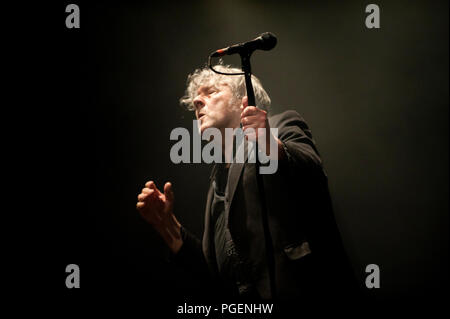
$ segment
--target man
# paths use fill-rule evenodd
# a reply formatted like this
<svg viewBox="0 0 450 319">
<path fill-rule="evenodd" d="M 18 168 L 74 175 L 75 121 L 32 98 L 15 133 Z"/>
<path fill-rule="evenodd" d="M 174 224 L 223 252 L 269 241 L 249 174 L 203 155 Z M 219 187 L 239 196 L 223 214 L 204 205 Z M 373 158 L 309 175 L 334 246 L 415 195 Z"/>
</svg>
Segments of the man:
<svg viewBox="0 0 450 319">
<path fill-rule="evenodd" d="M 246 133 L 252 127 L 255 131 L 247 136 L 242 145 L 227 145 L 222 141 L 224 163 L 215 163 L 210 178 L 210 186 L 206 201 L 205 226 L 202 244 L 179 223 L 173 212 L 174 196 L 171 183 L 166 183 L 162 193 L 152 181 L 147 182 L 138 199 L 137 208 L 140 213 L 160 234 L 172 252 L 174 261 L 190 270 L 198 277 L 207 276 L 209 282 L 226 296 L 242 296 L 269 299 L 309 298 L 313 300 L 342 297 L 349 289 L 352 276 L 334 218 L 327 183 L 327 178 L 309 128 L 297 112 L 291 110 L 268 118 L 270 99 L 257 77 L 252 77 L 257 107 L 248 104 L 243 76 L 229 76 L 217 74 L 207 68 L 202 68 L 189 75 L 186 95 L 179 102 L 194 111 L 199 123 L 200 134 L 208 128 L 218 128 L 225 139 L 225 128 L 242 128 Z M 262 149 L 270 159 L 279 161 L 275 174 L 262 175 L 265 198 L 260 198 L 255 164 L 249 163 L 247 155 L 243 164 L 233 160 L 233 149 L 243 147 L 248 150 L 249 141 L 257 141 L 260 147 L 265 141 L 266 147 Z M 228 66 L 219 65 L 215 68 L 224 73 L 241 72 Z M 278 128 L 278 136 L 273 135 L 270 128 Z M 266 206 L 267 216 L 263 212 L 262 206 Z M 270 150 L 270 142 L 277 147 Z"/>
</svg>

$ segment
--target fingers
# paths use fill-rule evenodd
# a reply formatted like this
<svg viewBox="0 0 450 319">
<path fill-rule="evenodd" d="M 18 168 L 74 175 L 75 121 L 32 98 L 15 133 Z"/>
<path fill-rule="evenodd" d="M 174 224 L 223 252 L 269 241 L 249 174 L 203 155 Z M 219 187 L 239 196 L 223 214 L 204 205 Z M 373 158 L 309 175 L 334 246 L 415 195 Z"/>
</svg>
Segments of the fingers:
<svg viewBox="0 0 450 319">
<path fill-rule="evenodd" d="M 246 108 L 248 105 L 248 97 L 246 96 L 245 95 L 242 99 L 242 103 L 241 108 L 242 110 Z"/>
<path fill-rule="evenodd" d="M 174 196 L 174 195 L 171 182 L 167 182 L 164 186 L 164 193 L 166 201 L 165 210 L 166 213 L 169 213 L 173 212 Z"/>
<path fill-rule="evenodd" d="M 152 189 L 156 191 L 159 196 L 161 193 L 158 188 L 157 188 L 155 183 L 153 181 L 149 181 L 145 184 L 145 188 L 146 187 L 150 189 Z"/>
<path fill-rule="evenodd" d="M 153 186 L 155 186 L 154 182 L 153 181 L 149 181 L 145 183 L 145 187 L 149 188 L 153 188 Z"/>
<path fill-rule="evenodd" d="M 170 231 L 175 226 L 179 225 L 178 221 L 173 220 L 174 192 L 173 194 L 172 184 L 168 181 L 164 186 L 164 193 L 160 193 L 153 181 L 149 181 L 144 185 L 146 186 L 137 197 L 138 201 L 136 207 L 152 224 L 160 226 L 164 228 L 169 228 Z"/>
<path fill-rule="evenodd" d="M 146 205 L 146 203 L 141 201 L 139 201 L 136 205 L 136 207 L 138 210 L 144 208 Z"/>
<path fill-rule="evenodd" d="M 241 118 L 240 120 L 242 124 L 242 128 L 246 134 L 246 139 L 251 140 L 255 140 L 257 137 L 259 128 L 267 128 L 268 126 L 267 116 L 267 112 L 254 106 L 246 106 L 241 113 Z M 254 128 L 254 132 L 251 131 L 250 128 Z"/>
<path fill-rule="evenodd" d="M 156 186 L 153 181 L 148 181 L 147 183 L 146 181 L 145 187 L 150 188 L 156 187 Z"/>
<path fill-rule="evenodd" d="M 266 125 L 267 116 L 267 112 L 258 108 L 254 106 L 248 106 L 241 112 L 241 116 L 240 120 L 243 126 L 258 128 L 262 127 L 263 129 Z"/>
<path fill-rule="evenodd" d="M 164 202 L 164 197 L 157 188 L 154 182 L 153 181 L 149 181 L 145 184 L 145 188 L 143 188 L 141 192 L 138 196 L 138 202 L 142 202 L 151 201 L 153 206 L 159 206 L 161 205 L 160 201 Z M 141 208 L 145 207 L 145 205 L 136 205 L 137 208 Z"/>
<path fill-rule="evenodd" d="M 147 197 L 142 200 L 142 198 L 139 198 L 142 195 L 138 195 L 138 201 L 136 204 L 136 207 L 143 217 L 148 220 L 152 223 L 159 222 L 163 220 L 164 208 L 164 203 L 160 201 L 154 196 Z"/>
<path fill-rule="evenodd" d="M 151 224 L 156 226 L 162 223 L 163 219 L 164 201 L 160 199 L 158 195 L 159 191 L 157 189 L 155 184 L 151 181 L 146 183 L 146 187 L 142 189 L 141 193 L 137 196 L 138 202 L 136 203 L 136 207 L 140 214 Z"/>
<path fill-rule="evenodd" d="M 253 115 L 251 116 L 241 116 L 241 122 L 243 126 L 248 125 L 246 126 L 256 125 L 258 123 L 258 119 L 259 119 L 257 115 Z"/>
<path fill-rule="evenodd" d="M 257 115 L 264 112 L 265 114 L 265 111 L 258 108 L 254 106 L 245 106 L 241 113 L 241 118 L 246 116 Z"/>
<path fill-rule="evenodd" d="M 138 195 L 138 201 L 143 202 L 141 201 L 145 201 L 148 198 L 153 194 L 154 194 L 155 191 L 147 188 L 144 188 L 141 193 L 141 194 Z"/>
<path fill-rule="evenodd" d="M 172 184 L 168 181 L 164 186 L 164 193 L 160 192 L 153 181 L 149 181 L 145 185 L 140 194 L 137 196 L 138 200 L 136 207 L 142 217 L 154 227 L 171 249 L 179 249 L 179 243 L 182 242 L 181 233 L 181 225 L 178 221 L 173 213 L 174 199 L 174 194 Z"/>
</svg>

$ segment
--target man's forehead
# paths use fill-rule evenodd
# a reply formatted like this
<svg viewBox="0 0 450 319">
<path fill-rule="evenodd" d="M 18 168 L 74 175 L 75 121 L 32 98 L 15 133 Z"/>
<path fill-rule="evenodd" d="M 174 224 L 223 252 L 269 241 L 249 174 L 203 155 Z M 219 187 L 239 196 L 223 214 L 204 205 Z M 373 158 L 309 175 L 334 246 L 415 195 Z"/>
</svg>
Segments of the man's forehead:
<svg viewBox="0 0 450 319">
<path fill-rule="evenodd" d="M 219 82 L 210 80 L 210 81 L 202 83 L 198 86 L 197 93 L 200 93 L 209 89 L 213 88 L 217 88 L 222 87 L 227 85 L 224 83 Z"/>
</svg>

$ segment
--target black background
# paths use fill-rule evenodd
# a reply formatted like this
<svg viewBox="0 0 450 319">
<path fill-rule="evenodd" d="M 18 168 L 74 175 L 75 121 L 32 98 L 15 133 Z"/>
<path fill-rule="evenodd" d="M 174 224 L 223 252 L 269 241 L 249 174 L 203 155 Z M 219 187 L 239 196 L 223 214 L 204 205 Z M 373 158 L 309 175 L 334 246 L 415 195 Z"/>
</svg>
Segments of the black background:
<svg viewBox="0 0 450 319">
<path fill-rule="evenodd" d="M 169 140 L 170 131 L 176 127 L 192 128 L 192 114 L 178 106 L 178 100 L 183 94 L 187 74 L 204 65 L 210 51 L 232 44 L 249 40 L 266 30 L 278 35 L 278 46 L 270 52 L 256 52 L 252 58 L 253 72 L 260 78 L 272 99 L 272 113 L 294 108 L 304 117 L 310 126 L 324 161 L 338 224 L 357 277 L 372 309 L 394 303 L 413 311 L 418 302 L 444 300 L 448 283 L 448 1 L 378 1 L 381 11 L 381 29 L 366 29 L 364 22 L 366 1 L 344 2 L 309 1 L 301 2 L 252 1 L 232 2 L 77 2 L 81 11 L 81 29 L 66 29 L 66 2 L 16 8 L 8 30 L 20 31 L 20 36 L 11 36 L 11 48 L 24 47 L 16 55 L 21 62 L 11 65 L 15 71 L 10 81 L 26 88 L 15 92 L 14 112 L 20 123 L 21 142 L 13 144 L 18 158 L 15 162 L 20 164 L 13 193 L 18 196 L 14 217 L 19 218 L 20 238 L 26 249 L 11 249 L 17 258 L 8 263 L 21 271 L 21 280 L 36 263 L 42 269 L 31 286 L 28 279 L 18 287 L 39 296 L 41 289 L 51 293 L 48 297 L 68 305 L 102 305 L 111 309 L 112 299 L 119 304 L 122 297 L 137 295 L 154 308 L 172 299 L 183 300 L 196 283 L 165 262 L 167 251 L 159 237 L 135 210 L 136 197 L 147 180 L 154 180 L 160 188 L 167 181 L 173 182 L 176 199 L 175 212 L 181 223 L 200 237 L 202 233 L 204 205 L 210 167 L 197 164 L 172 164 L 168 155 L 173 142 Z M 381 289 L 369 291 L 364 287 L 365 265 L 378 264 L 381 271 Z M 81 271 L 81 290 L 68 290 L 65 286 L 65 266 L 71 263 L 79 264 Z M 239 61 L 231 56 L 224 61 L 235 64 Z M 105 305 L 97 301 L 107 295 Z"/>
</svg>

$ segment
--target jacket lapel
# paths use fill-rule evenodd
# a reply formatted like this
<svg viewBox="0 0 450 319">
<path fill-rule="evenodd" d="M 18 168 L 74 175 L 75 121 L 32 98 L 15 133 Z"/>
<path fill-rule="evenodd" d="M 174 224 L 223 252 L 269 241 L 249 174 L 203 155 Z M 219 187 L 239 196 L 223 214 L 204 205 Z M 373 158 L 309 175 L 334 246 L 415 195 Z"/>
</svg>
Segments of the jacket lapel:
<svg viewBox="0 0 450 319">
<path fill-rule="evenodd" d="M 248 143 L 245 138 L 239 146 L 237 153 L 243 149 L 244 155 L 244 163 L 236 163 L 236 156 L 231 164 L 228 175 L 228 179 L 226 191 L 225 196 L 226 194 L 225 203 L 225 219 L 228 226 L 229 213 L 230 209 L 238 183 L 240 179 L 244 166 L 248 159 Z"/>
<path fill-rule="evenodd" d="M 207 197 L 205 212 L 203 240 L 202 241 L 202 246 L 205 257 L 211 270 L 216 271 L 215 265 L 215 254 L 211 242 L 211 231 L 212 227 L 211 222 L 211 206 L 214 194 L 214 191 L 212 182 L 218 167 L 215 164 L 209 177 L 210 181 L 210 185 Z M 230 166 L 228 174 L 228 180 L 225 193 L 225 215 L 226 227 L 228 227 L 229 212 L 233 198 L 245 164 L 248 159 L 248 143 L 246 139 L 240 144 L 237 152 L 242 151 L 241 148 L 243 148 L 244 154 L 244 163 L 237 163 L 235 157 L 234 158 Z"/>
<path fill-rule="evenodd" d="M 207 261 L 208 266 L 210 267 L 210 270 L 215 271 L 215 269 L 211 269 L 215 264 L 214 259 L 215 254 L 212 250 L 211 239 L 211 224 L 210 226 L 211 220 L 211 205 L 213 197 L 213 191 L 212 180 L 214 176 L 217 169 L 217 165 L 214 165 L 210 177 L 210 185 L 207 197 L 205 212 L 204 227 L 202 246 L 203 252 Z"/>
</svg>

